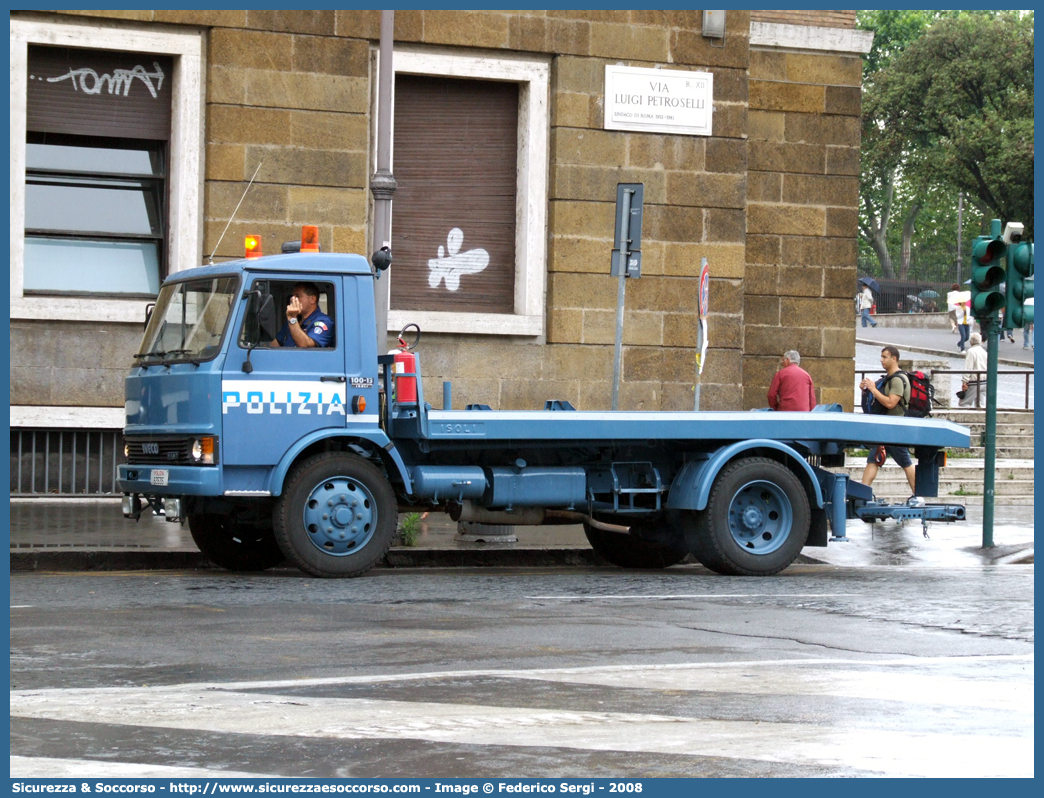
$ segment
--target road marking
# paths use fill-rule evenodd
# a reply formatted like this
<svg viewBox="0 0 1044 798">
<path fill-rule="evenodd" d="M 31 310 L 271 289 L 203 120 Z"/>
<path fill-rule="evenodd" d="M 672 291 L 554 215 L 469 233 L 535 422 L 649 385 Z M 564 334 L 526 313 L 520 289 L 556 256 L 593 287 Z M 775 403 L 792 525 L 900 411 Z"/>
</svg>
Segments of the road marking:
<svg viewBox="0 0 1044 798">
<path fill-rule="evenodd" d="M 285 778 L 281 776 L 271 774 L 159 765 L 101 760 L 73 759 L 13 756 L 10 756 L 10 778 L 216 778 Z"/>
<path fill-rule="evenodd" d="M 928 665 L 960 663 L 964 665 L 993 662 L 1033 662 L 1034 653 L 1005 655 L 910 657 L 879 659 L 805 658 L 764 660 L 740 660 L 728 662 L 700 662 L 653 664 L 577 666 L 572 667 L 537 669 L 486 669 L 320 677 L 294 679 L 233 682 L 195 682 L 149 687 L 151 691 L 214 690 L 266 690 L 360 684 L 378 684 L 408 681 L 486 678 L 534 678 L 558 674 L 587 674 L 671 671 L 695 669 L 790 667 L 804 666 L 841 667 L 864 666 L 870 667 L 903 666 L 920 670 Z M 67 688 L 43 688 L 31 691 L 34 696 L 54 692 L 65 692 Z M 83 688 L 88 689 L 122 689 L 118 688 Z"/>
<path fill-rule="evenodd" d="M 656 600 L 671 599 L 708 599 L 731 598 L 825 598 L 854 597 L 853 593 L 840 593 L 836 594 L 820 593 L 774 594 L 754 594 L 666 594 L 658 595 L 636 594 L 613 595 L 584 594 L 549 596 L 525 596 L 530 600 L 583 600 L 587 601 L 608 599 L 613 600 L 631 600 L 652 599 Z"/>
<path fill-rule="evenodd" d="M 596 751 L 620 751 L 734 758 L 881 771 L 893 776 L 948 777 L 1033 776 L 1033 737 L 1030 726 L 1023 736 L 995 734 L 924 733 L 856 724 L 836 725 L 752 720 L 725 720 L 633 713 L 568 711 L 426 702 L 291 696 L 191 689 L 103 688 L 11 692 L 11 716 L 57 720 L 207 731 L 213 733 L 242 733 L 327 739 L 412 739 L 467 745 L 526 747 L 556 747 Z"/>
</svg>

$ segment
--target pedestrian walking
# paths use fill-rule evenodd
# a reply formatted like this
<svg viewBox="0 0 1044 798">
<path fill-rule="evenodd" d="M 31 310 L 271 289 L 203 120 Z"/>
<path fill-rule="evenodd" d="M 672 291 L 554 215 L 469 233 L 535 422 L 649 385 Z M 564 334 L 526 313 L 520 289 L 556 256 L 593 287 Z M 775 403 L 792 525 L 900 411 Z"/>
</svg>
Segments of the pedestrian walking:
<svg viewBox="0 0 1044 798">
<path fill-rule="evenodd" d="M 782 355 L 780 366 L 772 380 L 768 393 L 768 402 L 772 410 L 785 411 L 810 411 L 817 405 L 812 377 L 804 369 L 800 368 L 800 354 L 795 350 L 789 350 Z"/>
<path fill-rule="evenodd" d="M 968 292 L 961 292 L 959 284 L 954 283 L 947 295 L 948 311 L 948 316 L 955 332 L 959 334 L 958 350 L 964 352 L 970 334 L 972 321 L 968 299 Z"/>
<path fill-rule="evenodd" d="M 909 404 L 911 386 L 907 377 L 899 369 L 900 352 L 896 347 L 889 345 L 881 349 L 880 362 L 887 375 L 879 390 L 874 381 L 867 376 L 860 382 L 860 388 L 871 393 L 876 401 L 884 410 L 885 415 L 903 417 Z M 880 468 L 889 456 L 902 468 L 907 478 L 912 494 L 915 494 L 915 468 L 908 448 L 903 446 L 871 445 L 861 483 L 868 486 L 872 484 Z M 916 497 L 912 496 L 910 501 L 914 501 Z"/>
<path fill-rule="evenodd" d="M 966 354 L 965 364 L 966 372 L 963 379 L 961 390 L 958 394 L 960 407 L 970 407 L 979 408 L 985 404 L 986 392 L 986 384 L 982 374 L 977 372 L 986 372 L 988 360 L 987 350 L 982 346 L 982 339 L 980 333 L 972 333 L 969 340 L 970 345 Z"/>
<path fill-rule="evenodd" d="M 1025 350 L 1034 348 L 1034 323 L 1028 323 L 1023 328 L 1023 349 Z"/>
<path fill-rule="evenodd" d="M 862 317 L 862 327 L 866 328 L 867 326 L 876 327 L 877 323 L 870 318 L 870 310 L 874 304 L 873 296 L 870 287 L 864 284 L 863 290 L 857 295 L 858 307 Z"/>
<path fill-rule="evenodd" d="M 960 303 L 957 308 L 957 312 L 959 341 L 957 347 L 959 351 L 964 352 L 970 336 L 972 319 L 970 312 L 970 308 L 968 303 Z"/>
</svg>

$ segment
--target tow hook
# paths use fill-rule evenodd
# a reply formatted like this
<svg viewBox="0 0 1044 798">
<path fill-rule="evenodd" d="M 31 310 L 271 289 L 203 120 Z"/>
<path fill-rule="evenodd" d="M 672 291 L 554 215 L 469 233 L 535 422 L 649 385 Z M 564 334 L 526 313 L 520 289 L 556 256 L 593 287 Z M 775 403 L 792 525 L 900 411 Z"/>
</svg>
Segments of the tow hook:
<svg viewBox="0 0 1044 798">
<path fill-rule="evenodd" d="M 142 504 L 140 496 L 137 494 L 124 493 L 122 497 L 122 513 L 125 518 L 132 518 L 136 521 L 139 521 L 142 510 Z"/>
</svg>

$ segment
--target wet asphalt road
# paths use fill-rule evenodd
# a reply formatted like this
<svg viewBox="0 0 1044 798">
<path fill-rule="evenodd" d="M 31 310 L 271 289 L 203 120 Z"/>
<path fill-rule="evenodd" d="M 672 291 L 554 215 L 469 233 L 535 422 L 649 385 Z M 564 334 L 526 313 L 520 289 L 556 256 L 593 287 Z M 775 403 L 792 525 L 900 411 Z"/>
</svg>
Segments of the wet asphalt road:
<svg viewBox="0 0 1044 798">
<path fill-rule="evenodd" d="M 238 774 L 297 776 L 600 776 L 1033 775 L 1033 566 L 847 568 L 797 564 L 773 579 L 715 577 L 697 565 L 651 574 L 615 569 L 385 570 L 344 582 L 304 579 L 287 570 L 247 576 L 208 572 L 160 573 L 13 574 L 11 580 L 12 773 L 27 775 L 165 775 L 186 770 L 202 777 Z"/>
</svg>

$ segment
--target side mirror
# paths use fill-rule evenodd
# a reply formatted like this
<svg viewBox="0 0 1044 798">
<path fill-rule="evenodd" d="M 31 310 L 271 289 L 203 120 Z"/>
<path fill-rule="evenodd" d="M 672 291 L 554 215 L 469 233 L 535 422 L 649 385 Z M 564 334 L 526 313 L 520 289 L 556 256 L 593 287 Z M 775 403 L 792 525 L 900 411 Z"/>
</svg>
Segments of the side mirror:
<svg viewBox="0 0 1044 798">
<path fill-rule="evenodd" d="M 273 298 L 270 294 L 263 297 L 260 290 L 247 291 L 247 306 L 245 314 L 243 333 L 244 343 L 248 348 L 256 347 L 263 341 L 269 341 L 275 338 L 278 328 Z"/>
<path fill-rule="evenodd" d="M 257 317 L 262 340 L 269 341 L 275 338 L 279 330 L 279 326 L 275 310 L 274 299 L 270 294 L 265 296 L 257 313 Z"/>
</svg>

